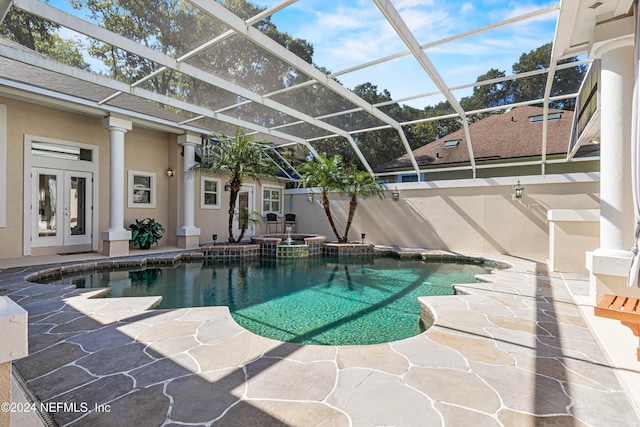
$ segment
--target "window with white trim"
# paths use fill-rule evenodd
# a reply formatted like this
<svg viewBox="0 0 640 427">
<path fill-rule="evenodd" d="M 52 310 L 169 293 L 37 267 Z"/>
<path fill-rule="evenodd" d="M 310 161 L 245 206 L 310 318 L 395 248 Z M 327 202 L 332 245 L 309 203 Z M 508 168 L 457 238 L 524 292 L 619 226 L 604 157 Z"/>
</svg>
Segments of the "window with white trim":
<svg viewBox="0 0 640 427">
<path fill-rule="evenodd" d="M 282 188 L 263 186 L 263 214 L 270 213 L 282 214 Z"/>
<path fill-rule="evenodd" d="M 221 187 L 221 180 L 219 179 L 207 177 L 201 177 L 200 205 L 201 209 L 220 209 Z"/>
<path fill-rule="evenodd" d="M 128 170 L 128 208 L 156 208 L 156 174 L 152 172 L 147 172 Z"/>
</svg>

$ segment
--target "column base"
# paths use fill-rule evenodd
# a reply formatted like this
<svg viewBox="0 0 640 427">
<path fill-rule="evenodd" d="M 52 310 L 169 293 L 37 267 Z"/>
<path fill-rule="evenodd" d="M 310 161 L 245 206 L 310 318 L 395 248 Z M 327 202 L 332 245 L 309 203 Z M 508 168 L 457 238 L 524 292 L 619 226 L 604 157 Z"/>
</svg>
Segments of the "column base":
<svg viewBox="0 0 640 427">
<path fill-rule="evenodd" d="M 176 230 L 177 237 L 178 247 L 182 249 L 195 249 L 199 248 L 199 244 L 200 234 L 201 230 L 196 227 L 181 227 Z"/>
<path fill-rule="evenodd" d="M 586 253 L 586 266 L 590 273 L 589 304 L 596 305 L 602 298 L 605 293 L 635 297 L 640 297 L 640 288 L 629 288 L 627 285 L 627 279 L 632 259 L 632 254 L 630 251 L 603 249 L 596 249 L 598 250 Z"/>
<path fill-rule="evenodd" d="M 129 256 L 129 242 L 131 238 L 131 231 L 123 229 L 124 230 L 107 230 L 101 232 L 101 237 L 103 241 L 103 254 L 108 257 L 112 257 Z"/>
</svg>

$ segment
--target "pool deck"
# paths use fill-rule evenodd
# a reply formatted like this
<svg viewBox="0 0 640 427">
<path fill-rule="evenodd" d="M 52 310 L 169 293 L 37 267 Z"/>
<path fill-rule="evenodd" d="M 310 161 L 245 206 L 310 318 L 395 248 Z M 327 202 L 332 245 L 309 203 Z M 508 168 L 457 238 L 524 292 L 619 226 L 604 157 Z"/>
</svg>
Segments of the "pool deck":
<svg viewBox="0 0 640 427">
<path fill-rule="evenodd" d="M 8 295 L 29 312 L 29 356 L 13 363 L 32 395 L 44 403 L 75 405 L 77 410 L 52 412 L 48 415 L 60 426 L 176 426 L 180 425 L 279 426 L 547 426 L 639 426 L 640 362 L 635 361 L 636 337 L 616 320 L 593 318 L 593 309 L 582 301 L 589 283 L 585 275 L 550 273 L 545 263 L 505 256 L 484 255 L 488 258 L 512 264 L 513 268 L 479 276 L 479 283 L 455 286 L 459 295 L 421 298 L 421 305 L 434 313 L 436 323 L 424 333 L 405 340 L 370 346 L 321 346 L 289 344 L 257 336 L 236 325 L 225 307 L 154 310 L 155 297 L 110 299 L 90 298 L 101 292 L 62 285 L 41 285 L 24 281 L 25 276 L 40 269 L 32 259 L 24 259 L 32 265 L 20 267 L 20 261 L 0 261 L 0 295 Z M 59 257 L 56 262 L 77 263 L 97 255 Z M 13 421 L 12 425 L 31 427 L 25 422 Z"/>
</svg>

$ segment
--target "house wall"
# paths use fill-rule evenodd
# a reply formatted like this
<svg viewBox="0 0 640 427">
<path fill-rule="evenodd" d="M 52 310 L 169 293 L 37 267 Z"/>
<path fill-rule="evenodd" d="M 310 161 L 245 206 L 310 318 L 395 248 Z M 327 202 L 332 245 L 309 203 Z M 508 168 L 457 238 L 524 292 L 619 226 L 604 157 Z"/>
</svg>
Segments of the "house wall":
<svg viewBox="0 0 640 427">
<path fill-rule="evenodd" d="M 7 143 L 6 156 L 7 166 L 6 205 L 7 216 L 6 227 L 0 227 L 0 242 L 12 242 L 0 245 L 0 258 L 22 257 L 23 242 L 24 164 L 24 138 L 26 134 L 72 142 L 94 145 L 99 149 L 97 184 L 94 188 L 94 195 L 98 205 L 93 207 L 98 210 L 98 230 L 106 230 L 109 225 L 109 131 L 102 127 L 102 118 L 47 107 L 0 96 L 0 105 L 6 105 L 7 129 Z M 160 132 L 134 126 L 125 136 L 125 171 L 129 169 L 156 173 L 156 193 L 157 201 L 155 209 L 132 209 L 127 207 L 127 193 L 125 188 L 124 201 L 125 211 L 124 218 L 125 228 L 137 218 L 154 217 L 167 228 L 167 238 L 160 241 L 160 245 L 175 244 L 176 202 L 170 202 L 170 198 L 176 191 L 175 187 L 170 191 L 169 179 L 165 172 L 170 163 L 170 154 L 176 155 L 176 136 L 165 132 Z M 101 240 L 98 249 L 103 249 Z"/>
<path fill-rule="evenodd" d="M 511 195 L 512 179 L 467 180 L 445 183 L 398 184 L 400 199 L 396 203 L 392 200 L 391 191 L 387 191 L 385 200 L 373 199 L 359 201 L 349 236 L 351 240 L 360 240 L 360 233 L 366 233 L 366 241 L 375 244 L 444 249 L 453 251 L 509 254 L 543 260 L 549 255 L 549 226 L 546 212 L 551 209 L 599 209 L 599 184 L 597 174 L 577 174 L 540 177 L 521 177 L 526 192 L 522 199 L 512 200 Z M 336 239 L 330 228 L 317 194 L 314 204 L 308 203 L 306 193 L 299 190 L 289 190 L 294 196 L 294 212 L 298 214 L 300 231 L 304 233 L 319 233 L 328 235 L 330 239 Z M 339 232 L 343 233 L 349 206 L 348 199 L 332 196 L 331 205 Z"/>
<path fill-rule="evenodd" d="M 195 177 L 196 184 L 196 198 L 195 220 L 196 226 L 201 229 L 200 244 L 212 243 L 212 234 L 218 234 L 218 243 L 227 242 L 229 237 L 228 226 L 228 216 L 230 197 L 230 193 L 223 190 L 221 190 L 220 209 L 202 209 L 200 205 L 201 183 L 200 175 Z M 280 188 L 284 191 L 284 187 L 283 183 L 275 180 L 261 180 L 258 182 L 251 179 L 245 179 L 242 184 L 249 184 L 255 186 L 255 203 L 254 210 L 264 217 L 265 213 L 262 210 L 263 194 L 263 187 L 266 186 Z M 265 224 L 262 222 L 254 225 L 255 229 L 254 234 L 258 235 L 266 232 Z M 289 202 L 287 197 L 283 197 L 282 215 L 288 211 Z M 223 188 L 228 179 L 221 177 L 221 185 Z"/>
<path fill-rule="evenodd" d="M 176 216 L 170 213 L 177 210 L 177 202 L 170 203 L 169 196 L 169 182 L 176 178 L 166 176 L 166 169 L 170 166 L 169 157 L 169 146 L 176 146 L 176 136 L 141 128 L 134 127 L 132 131 L 125 134 L 125 174 L 130 170 L 145 172 L 151 172 L 156 174 L 156 208 L 129 208 L 127 202 L 127 193 L 125 197 L 124 225 L 126 227 L 135 222 L 135 219 L 153 218 L 161 224 L 167 231 L 164 238 L 159 239 L 158 246 L 176 245 L 175 226 L 171 227 L 172 223 L 169 219 Z M 106 159 L 106 173 L 101 176 L 108 177 L 109 165 L 109 152 L 105 155 L 101 154 L 101 160 Z M 105 206 L 109 206 L 108 201 L 108 180 L 105 184 L 107 188 L 106 194 L 107 198 Z M 108 214 L 107 223 L 100 227 L 101 231 L 108 228 Z M 125 185 L 130 185 L 125 176 Z M 103 170 L 101 161 L 101 175 Z M 108 139 L 108 133 L 105 129 L 106 134 Z"/>
</svg>

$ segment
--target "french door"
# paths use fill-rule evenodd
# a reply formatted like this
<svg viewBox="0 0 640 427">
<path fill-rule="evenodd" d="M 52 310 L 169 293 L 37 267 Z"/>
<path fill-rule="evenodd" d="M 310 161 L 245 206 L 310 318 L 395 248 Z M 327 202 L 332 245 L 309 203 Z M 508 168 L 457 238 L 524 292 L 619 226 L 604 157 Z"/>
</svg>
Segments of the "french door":
<svg viewBox="0 0 640 427">
<path fill-rule="evenodd" d="M 93 194 L 92 173 L 33 167 L 32 172 L 32 237 L 31 246 L 36 247 L 85 245 L 92 244 L 92 216 Z"/>
<path fill-rule="evenodd" d="M 255 186 L 251 185 L 242 185 L 237 197 L 236 202 L 233 224 L 233 233 L 236 238 L 239 236 L 243 223 L 246 219 L 246 215 L 239 215 L 243 210 L 247 210 L 249 212 L 253 212 L 255 209 Z M 250 236 L 254 235 L 255 224 L 250 221 L 247 225 L 247 229 L 244 236 Z"/>
</svg>

